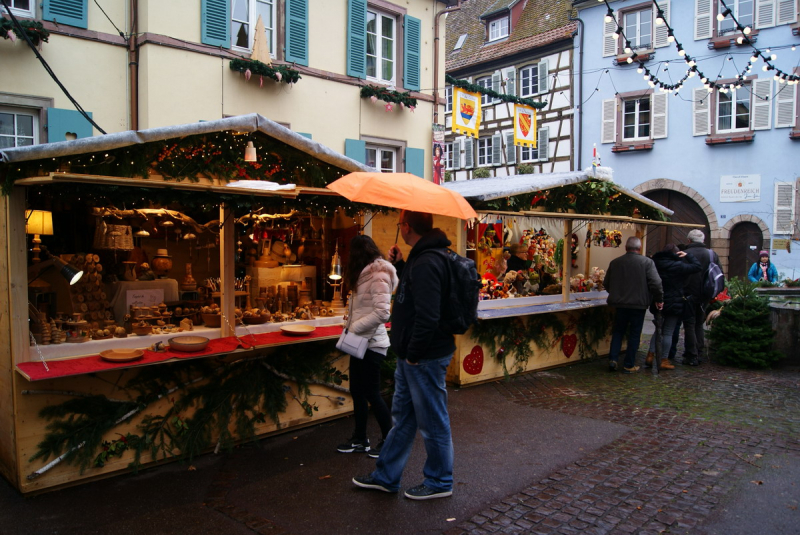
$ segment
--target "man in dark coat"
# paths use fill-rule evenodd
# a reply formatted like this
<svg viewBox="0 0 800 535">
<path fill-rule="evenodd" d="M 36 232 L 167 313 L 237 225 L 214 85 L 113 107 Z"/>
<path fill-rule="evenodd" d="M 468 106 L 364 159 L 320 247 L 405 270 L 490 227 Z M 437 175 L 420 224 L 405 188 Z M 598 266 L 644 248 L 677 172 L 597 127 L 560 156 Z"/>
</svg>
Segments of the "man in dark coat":
<svg viewBox="0 0 800 535">
<path fill-rule="evenodd" d="M 684 294 L 684 287 L 688 276 L 699 272 L 702 268 L 698 260 L 692 255 L 678 249 L 675 245 L 670 243 L 652 257 L 661 280 L 664 294 L 662 312 L 664 319 L 662 330 L 662 359 L 659 365 L 659 369 L 664 370 L 675 369 L 667 357 L 671 350 L 675 328 L 683 321 L 687 313 L 691 313 L 689 304 Z M 656 343 L 658 343 L 654 336 L 645 363 L 647 367 L 651 366 Z"/>
<path fill-rule="evenodd" d="M 609 371 L 616 371 L 623 337 L 628 331 L 628 343 L 623 368 L 624 373 L 634 373 L 640 368 L 634 364 L 639 345 L 645 314 L 651 302 L 655 301 L 658 309 L 662 308 L 663 294 L 661 280 L 651 259 L 641 254 L 642 243 L 638 237 L 629 237 L 626 243 L 626 254 L 613 260 L 607 269 L 603 284 L 609 294 L 607 304 L 616 307 L 609 357 Z"/>
<path fill-rule="evenodd" d="M 699 358 L 704 349 L 704 328 L 705 312 L 707 303 L 702 297 L 703 279 L 711 260 L 719 265 L 719 257 L 715 252 L 705 246 L 705 235 L 700 229 L 693 229 L 687 235 L 689 242 L 683 249 L 694 256 L 700 263 L 702 268 L 700 272 L 689 275 L 686 286 L 686 293 L 690 301 L 691 314 L 688 314 L 684 322 L 685 344 L 685 350 L 682 363 L 686 365 L 699 366 Z"/>
<path fill-rule="evenodd" d="M 454 336 L 444 332 L 439 327 L 444 296 L 442 291 L 449 283 L 449 260 L 443 255 L 428 251 L 447 248 L 452 244 L 441 229 L 433 228 L 432 215 L 416 212 L 402 211 L 398 225 L 403 241 L 412 247 L 407 262 L 396 244 L 390 249 L 388 258 L 395 266 L 400 277 L 392 313 L 391 346 L 398 356 L 395 377 L 395 391 L 392 403 L 393 427 L 386 438 L 374 471 L 370 475 L 353 477 L 353 483 L 359 487 L 394 493 L 398 491 L 402 474 L 408 460 L 418 428 L 423 438 L 427 457 L 423 470 L 424 483 L 404 491 L 408 499 L 425 500 L 451 496 L 453 483 L 453 449 L 449 415 L 447 409 L 446 371 L 455 350 Z"/>
</svg>

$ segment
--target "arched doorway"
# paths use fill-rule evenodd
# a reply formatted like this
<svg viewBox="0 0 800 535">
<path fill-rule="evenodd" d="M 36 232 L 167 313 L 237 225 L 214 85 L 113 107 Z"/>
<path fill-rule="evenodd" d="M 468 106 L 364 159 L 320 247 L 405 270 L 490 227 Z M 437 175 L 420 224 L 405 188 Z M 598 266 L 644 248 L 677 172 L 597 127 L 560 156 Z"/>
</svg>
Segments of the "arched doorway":
<svg viewBox="0 0 800 535">
<path fill-rule="evenodd" d="M 754 262 L 758 261 L 758 253 L 762 248 L 764 241 L 762 231 L 756 223 L 750 222 L 742 222 L 735 225 L 731 231 L 729 243 L 730 243 L 729 255 L 728 278 L 738 277 L 745 278 L 750 267 Z"/>
<path fill-rule="evenodd" d="M 667 189 L 658 189 L 643 193 L 646 197 L 673 210 L 674 214 L 670 218 L 672 222 L 704 225 L 703 231 L 706 237 L 706 246 L 710 246 L 710 227 L 706 215 L 698 203 L 683 193 Z M 687 235 L 691 228 L 670 226 L 647 226 L 646 254 L 649 256 L 661 250 L 667 243 L 680 244 L 688 243 Z"/>
</svg>

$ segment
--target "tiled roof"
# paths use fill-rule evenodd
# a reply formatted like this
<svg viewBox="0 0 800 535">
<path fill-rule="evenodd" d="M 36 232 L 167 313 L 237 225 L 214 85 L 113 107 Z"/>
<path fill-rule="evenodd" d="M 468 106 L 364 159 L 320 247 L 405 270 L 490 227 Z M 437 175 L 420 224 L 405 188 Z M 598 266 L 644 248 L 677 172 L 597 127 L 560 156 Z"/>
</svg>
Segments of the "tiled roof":
<svg viewBox="0 0 800 535">
<path fill-rule="evenodd" d="M 492 44 L 485 44 L 485 27 L 479 16 L 501 3 L 496 0 L 468 0 L 463 2 L 461 10 L 447 15 L 445 44 L 446 54 L 446 72 L 478 64 L 522 51 L 544 46 L 561 40 L 568 39 L 577 27 L 577 23 L 568 19 L 573 10 L 569 0 L 527 0 L 522 13 L 508 38 Z M 467 38 L 459 51 L 452 51 L 455 44 L 461 34 L 468 34 Z"/>
<path fill-rule="evenodd" d="M 491 5 L 483 12 L 481 16 L 488 16 L 498 12 L 502 10 L 507 9 L 513 4 L 517 2 L 517 0 L 495 0 L 495 2 Z"/>
</svg>

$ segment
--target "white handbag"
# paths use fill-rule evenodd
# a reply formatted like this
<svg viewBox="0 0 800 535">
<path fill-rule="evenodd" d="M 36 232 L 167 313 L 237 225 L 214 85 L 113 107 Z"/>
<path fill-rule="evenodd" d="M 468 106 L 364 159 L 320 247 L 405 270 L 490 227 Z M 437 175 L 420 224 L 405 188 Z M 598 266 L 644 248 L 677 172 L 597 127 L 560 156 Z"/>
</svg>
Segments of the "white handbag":
<svg viewBox="0 0 800 535">
<path fill-rule="evenodd" d="M 349 331 L 349 327 L 352 320 L 352 297 L 351 300 L 347 327 L 345 327 L 336 344 L 336 348 L 358 359 L 363 359 L 367 349 L 368 349 L 369 338 L 355 334 Z"/>
</svg>

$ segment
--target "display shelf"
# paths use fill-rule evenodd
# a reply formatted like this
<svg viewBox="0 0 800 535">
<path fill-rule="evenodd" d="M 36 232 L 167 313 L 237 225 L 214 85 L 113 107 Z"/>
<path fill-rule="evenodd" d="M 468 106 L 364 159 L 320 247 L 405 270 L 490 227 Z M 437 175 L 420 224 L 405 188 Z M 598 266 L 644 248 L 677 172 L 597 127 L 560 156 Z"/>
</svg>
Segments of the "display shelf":
<svg viewBox="0 0 800 535">
<path fill-rule="evenodd" d="M 510 306 L 498 308 L 478 310 L 478 320 L 486 320 L 528 315 L 561 312 L 608 305 L 605 298 L 599 298 L 590 300 L 576 300 L 565 303 L 561 302 L 544 304 L 532 304 L 520 306 Z"/>
</svg>

